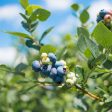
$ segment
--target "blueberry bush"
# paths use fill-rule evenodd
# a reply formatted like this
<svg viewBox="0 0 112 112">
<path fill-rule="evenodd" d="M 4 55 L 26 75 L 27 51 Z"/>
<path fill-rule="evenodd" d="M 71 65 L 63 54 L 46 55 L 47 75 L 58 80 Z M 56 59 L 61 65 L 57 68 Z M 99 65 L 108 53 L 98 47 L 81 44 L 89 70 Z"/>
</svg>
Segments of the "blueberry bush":
<svg viewBox="0 0 112 112">
<path fill-rule="evenodd" d="M 18 43 L 20 43 L 25 50 L 27 62 L 29 64 L 21 63 L 15 66 L 0 65 L 0 112 L 112 112 L 112 31 L 112 10 L 108 10 L 102 9 L 101 10 L 96 18 L 96 23 L 98 24 L 93 24 L 89 18 L 88 8 L 82 9 L 79 4 L 74 3 L 70 7 L 73 12 L 73 16 L 75 16 L 80 23 L 80 27 L 76 26 L 78 31 L 73 35 L 66 33 L 60 40 L 59 45 L 47 44 L 43 43 L 44 38 L 51 32 L 54 27 L 50 27 L 40 36 L 35 35 L 35 31 L 39 24 L 47 20 L 51 14 L 48 10 L 38 5 L 30 4 L 28 0 L 20 0 L 20 3 L 24 10 L 24 13 L 19 13 L 22 18 L 21 25 L 25 29 L 27 33 L 19 32 L 13 32 L 7 31 L 7 33 L 19 38 Z M 17 51 L 21 52 L 18 45 L 16 45 Z M 33 50 L 35 50 L 36 54 L 32 53 Z"/>
</svg>

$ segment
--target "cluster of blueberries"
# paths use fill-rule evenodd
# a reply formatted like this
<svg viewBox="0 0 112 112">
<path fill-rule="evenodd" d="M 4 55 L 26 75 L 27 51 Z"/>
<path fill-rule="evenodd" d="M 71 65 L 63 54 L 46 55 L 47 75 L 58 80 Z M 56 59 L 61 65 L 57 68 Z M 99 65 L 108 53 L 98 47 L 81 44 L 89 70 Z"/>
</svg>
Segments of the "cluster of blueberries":
<svg viewBox="0 0 112 112">
<path fill-rule="evenodd" d="M 41 58 L 38 62 L 38 60 L 33 61 L 32 65 L 32 69 L 36 72 L 40 72 L 42 76 L 43 75 L 45 77 L 50 77 L 53 81 L 54 82 L 58 84 L 62 84 L 62 83 L 66 82 L 67 85 L 73 85 L 76 81 L 75 73 L 71 72 L 68 72 L 68 68 L 65 61 L 63 60 L 57 61 L 57 58 L 55 54 L 53 53 L 47 53 L 49 54 L 45 53 L 43 53 L 41 54 Z"/>
<path fill-rule="evenodd" d="M 104 23 L 109 29 L 111 27 L 112 15 L 112 10 L 107 11 L 107 10 L 102 9 L 99 13 L 97 17 L 97 20 L 95 21 L 100 22 L 100 21 L 104 22 Z"/>
</svg>

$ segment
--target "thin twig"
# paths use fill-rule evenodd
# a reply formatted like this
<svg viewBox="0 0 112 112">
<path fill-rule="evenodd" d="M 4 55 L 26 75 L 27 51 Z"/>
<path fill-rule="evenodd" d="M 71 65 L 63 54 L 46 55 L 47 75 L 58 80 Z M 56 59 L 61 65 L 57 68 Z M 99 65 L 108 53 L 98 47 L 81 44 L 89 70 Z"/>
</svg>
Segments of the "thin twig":
<svg viewBox="0 0 112 112">
<path fill-rule="evenodd" d="M 60 86 L 51 82 L 43 82 L 36 80 L 32 80 L 32 82 L 36 82 L 36 84 L 32 86 L 21 92 L 20 93 L 20 94 L 24 94 L 25 93 L 31 89 L 35 87 L 39 84 L 46 86 L 47 85 L 58 86 Z M 92 98 L 96 100 L 102 100 L 99 96 L 95 95 L 92 93 L 86 90 L 79 85 L 77 84 L 73 85 L 78 89 Z M 22 81 L 25 82 L 30 82 L 31 80 L 27 81 Z M 21 81 L 20 80 L 20 82 L 21 82 Z M 42 87 L 42 86 L 41 85 L 41 87 Z"/>
<path fill-rule="evenodd" d="M 79 85 L 75 84 L 75 87 L 80 90 L 84 93 L 91 97 L 92 98 L 96 100 L 102 100 L 99 96 L 95 95 L 92 93 L 80 87 Z"/>
</svg>

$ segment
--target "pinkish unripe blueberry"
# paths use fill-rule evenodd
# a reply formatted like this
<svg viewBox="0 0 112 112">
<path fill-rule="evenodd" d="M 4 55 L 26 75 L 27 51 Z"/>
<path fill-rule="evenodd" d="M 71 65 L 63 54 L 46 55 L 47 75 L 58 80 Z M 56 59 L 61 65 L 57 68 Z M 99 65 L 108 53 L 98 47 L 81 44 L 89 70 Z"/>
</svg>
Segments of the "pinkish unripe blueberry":
<svg viewBox="0 0 112 112">
<path fill-rule="evenodd" d="M 112 20 L 112 16 L 110 14 L 106 14 L 104 17 L 104 21 L 108 23 L 109 22 Z"/>
</svg>

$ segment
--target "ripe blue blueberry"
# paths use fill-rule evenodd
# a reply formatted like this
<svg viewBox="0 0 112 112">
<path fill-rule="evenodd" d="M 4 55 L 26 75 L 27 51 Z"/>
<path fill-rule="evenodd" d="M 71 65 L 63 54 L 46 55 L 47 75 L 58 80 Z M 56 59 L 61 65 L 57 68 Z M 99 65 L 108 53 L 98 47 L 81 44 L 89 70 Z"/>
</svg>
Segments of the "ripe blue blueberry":
<svg viewBox="0 0 112 112">
<path fill-rule="evenodd" d="M 60 66 L 64 66 L 66 64 L 62 61 L 56 61 L 55 66 L 57 68 Z"/>
<path fill-rule="evenodd" d="M 40 71 L 41 65 L 39 61 L 33 61 L 32 65 L 32 69 L 36 72 L 39 72 Z"/>
<path fill-rule="evenodd" d="M 55 83 L 60 84 L 64 82 L 64 77 L 56 76 L 53 80 Z"/>
<path fill-rule="evenodd" d="M 97 23 L 103 20 L 103 18 L 102 17 L 98 15 L 96 20 L 97 22 Z"/>
<path fill-rule="evenodd" d="M 56 57 L 54 53 L 49 53 L 48 56 L 49 57 L 51 62 L 54 63 L 55 63 L 57 58 Z"/>
<path fill-rule="evenodd" d="M 102 9 L 99 13 L 99 16 L 103 18 L 104 18 L 104 17 L 108 12 L 106 10 Z"/>
<path fill-rule="evenodd" d="M 64 76 L 66 72 L 66 69 L 62 66 L 61 66 L 57 68 L 57 74 L 60 76 Z"/>
<path fill-rule="evenodd" d="M 41 71 L 43 75 L 48 76 L 49 76 L 52 66 L 50 65 L 44 65 L 41 67 Z"/>
<path fill-rule="evenodd" d="M 56 77 L 57 73 L 57 69 L 56 68 L 52 68 L 50 73 L 49 77 L 53 79 L 54 78 Z"/>
</svg>

